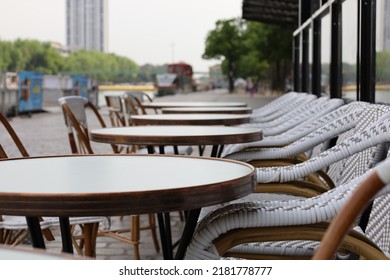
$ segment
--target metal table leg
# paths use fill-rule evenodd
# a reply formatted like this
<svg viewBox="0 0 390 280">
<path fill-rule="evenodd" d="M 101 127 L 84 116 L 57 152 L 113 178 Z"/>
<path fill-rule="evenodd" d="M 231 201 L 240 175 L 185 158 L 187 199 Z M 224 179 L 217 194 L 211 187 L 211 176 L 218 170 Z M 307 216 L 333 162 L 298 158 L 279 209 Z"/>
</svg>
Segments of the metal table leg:
<svg viewBox="0 0 390 280">
<path fill-rule="evenodd" d="M 170 218 L 169 213 L 158 213 L 157 215 L 159 227 L 160 236 L 164 259 L 169 260 L 173 259 L 173 250 L 170 225 Z"/>
<path fill-rule="evenodd" d="M 32 240 L 32 244 L 34 248 L 38 248 L 45 249 L 45 245 L 41 229 L 39 221 L 40 220 L 36 217 L 26 217 L 26 219 L 29 230 Z"/>
<path fill-rule="evenodd" d="M 69 218 L 67 217 L 60 217 L 59 220 L 60 224 L 61 236 L 62 240 L 62 244 L 63 248 L 62 247 L 63 252 L 69 253 L 73 254 L 73 247 L 72 242 L 70 225 Z"/>
<path fill-rule="evenodd" d="M 175 259 L 183 259 L 185 255 L 186 250 L 193 236 L 197 223 L 200 213 L 201 209 L 194 209 L 189 211 L 188 215 L 179 245 L 175 257 Z"/>
</svg>

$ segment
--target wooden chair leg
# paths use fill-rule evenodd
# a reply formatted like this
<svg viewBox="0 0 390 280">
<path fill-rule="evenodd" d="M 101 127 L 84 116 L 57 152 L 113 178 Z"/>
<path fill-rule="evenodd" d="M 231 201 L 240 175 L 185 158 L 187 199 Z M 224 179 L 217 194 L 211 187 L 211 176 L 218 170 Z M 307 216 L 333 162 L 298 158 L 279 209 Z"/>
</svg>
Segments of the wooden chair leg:
<svg viewBox="0 0 390 280">
<path fill-rule="evenodd" d="M 27 237 L 29 235 L 29 231 L 27 230 L 22 230 L 18 232 L 17 232 L 15 236 L 11 242 L 11 245 L 16 246 L 23 242 Z"/>
<path fill-rule="evenodd" d="M 157 236 L 157 227 L 156 223 L 155 214 L 149 214 L 149 223 L 152 234 L 152 238 L 153 238 L 154 245 L 156 252 L 159 252 L 160 248 L 159 243 Z"/>
<path fill-rule="evenodd" d="M 139 215 L 135 215 L 131 216 L 131 241 L 133 242 L 134 250 L 134 258 L 138 260 L 140 259 L 139 247 L 140 233 L 140 219 Z"/>
<path fill-rule="evenodd" d="M 11 244 L 12 234 L 12 230 L 5 230 L 4 235 L 4 240 L 3 238 L 4 242 L 2 243 L 7 244 Z"/>
<path fill-rule="evenodd" d="M 42 232 L 43 236 L 45 237 L 47 241 L 51 241 L 55 240 L 54 236 L 51 231 L 51 230 L 47 228 L 48 229 L 43 229 Z M 38 221 L 43 221 L 43 218 L 41 217 L 37 218 L 40 220 Z"/>
<path fill-rule="evenodd" d="M 73 246 L 76 251 L 78 255 L 82 256 L 83 255 L 83 251 L 82 251 L 84 244 L 84 238 L 82 234 L 80 236 L 76 236 L 75 233 L 75 225 L 71 225 L 71 234 L 72 242 Z M 80 225 L 81 230 L 83 231 L 83 227 L 84 226 Z"/>
<path fill-rule="evenodd" d="M 84 228 L 83 231 L 85 248 L 84 252 L 85 256 L 96 258 L 96 242 L 98 227 L 99 223 L 87 223 L 89 224 L 84 224 Z"/>
</svg>

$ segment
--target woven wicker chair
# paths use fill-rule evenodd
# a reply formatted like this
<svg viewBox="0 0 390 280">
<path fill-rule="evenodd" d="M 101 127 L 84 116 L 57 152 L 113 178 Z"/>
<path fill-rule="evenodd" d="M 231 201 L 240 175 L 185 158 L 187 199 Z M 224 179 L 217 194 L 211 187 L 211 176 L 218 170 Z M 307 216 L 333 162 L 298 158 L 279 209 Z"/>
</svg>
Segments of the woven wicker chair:
<svg viewBox="0 0 390 280">
<path fill-rule="evenodd" d="M 251 115 L 250 123 L 255 123 L 259 125 L 261 124 L 264 127 L 272 127 L 277 126 L 284 123 L 284 122 L 289 120 L 293 117 L 295 117 L 300 114 L 304 112 L 307 112 L 308 108 L 314 107 L 324 103 L 330 100 L 328 97 L 312 98 L 307 98 L 310 97 L 312 96 L 309 96 L 304 99 L 304 102 L 300 101 L 303 98 L 295 98 L 298 100 L 292 103 L 299 102 L 296 106 L 287 112 L 286 112 L 282 115 L 272 119 L 263 120 L 262 118 L 258 118 L 253 112 Z"/>
<path fill-rule="evenodd" d="M 301 124 L 306 122 L 307 123 L 315 121 L 324 115 L 338 108 L 344 104 L 344 101 L 341 99 L 330 99 L 323 97 L 321 97 L 297 108 L 286 114 L 272 121 L 264 123 L 263 122 L 259 123 L 257 119 L 251 118 L 251 123 L 243 125 L 241 126 L 247 126 L 258 127 L 262 129 L 264 136 L 271 136 L 280 134 Z"/>
<path fill-rule="evenodd" d="M 106 103 L 109 113 L 110 120 L 113 127 L 124 126 L 129 126 L 129 121 L 128 119 L 130 115 L 147 114 L 146 109 L 142 106 L 142 102 L 146 101 L 153 102 L 150 96 L 144 92 L 140 91 L 131 91 L 133 92 L 115 93 L 109 93 L 105 94 Z M 154 111 L 157 113 L 157 110 Z"/>
<path fill-rule="evenodd" d="M 93 230 L 100 224 L 102 228 L 107 229 L 109 228 L 109 220 L 105 217 L 75 217 L 70 219 L 70 225 L 78 225 L 82 228 L 83 234 L 79 239 L 78 237 L 79 243 L 73 236 L 73 243 L 79 254 L 82 254 L 82 248 L 85 246 L 84 254 L 88 256 L 95 257 L 95 251 L 96 235 Z M 0 215 L 0 243 L 16 246 L 25 240 L 28 236 L 28 227 L 25 217 L 15 216 Z M 4 138 L 4 140 L 11 151 L 12 147 L 8 145 L 14 144 L 22 157 L 29 157 L 28 153 L 18 136 L 6 118 L 0 113 L 0 121 L 3 125 L 6 133 L 3 133 L 2 136 L 9 135 L 8 139 Z M 51 234 L 50 229 L 55 228 L 60 228 L 59 219 L 51 217 L 42 217 L 44 218 L 39 218 L 42 231 L 45 237 L 49 241 L 54 240 L 54 236 Z M 0 159 L 7 159 L 8 155 L 5 150 L 4 146 L 0 144 Z"/>
<path fill-rule="evenodd" d="M 328 113 L 324 118 L 330 122 L 326 124 L 314 131 L 292 143 L 283 147 L 264 148 L 256 146 L 247 145 L 245 150 L 226 155 L 225 158 L 233 159 L 243 161 L 248 161 L 270 159 L 274 160 L 277 159 L 298 158 L 301 154 L 312 155 L 312 150 L 317 147 L 327 142 L 341 134 L 347 131 L 355 128 L 364 112 L 364 106 L 368 106 L 367 103 L 361 103 L 361 106 L 354 106 L 356 110 L 354 110 L 339 117 L 331 120 Z M 255 145 L 262 141 L 250 144 Z M 320 119 L 323 123 L 323 118 Z M 334 116 L 335 114 L 329 113 Z"/>
<path fill-rule="evenodd" d="M 258 117 L 270 115 L 270 114 L 275 113 L 280 111 L 280 108 L 283 108 L 284 106 L 290 104 L 293 99 L 299 95 L 304 95 L 307 93 L 288 92 L 259 108 L 254 109 L 253 111 Z"/>
<path fill-rule="evenodd" d="M 358 217 L 373 199 L 384 201 L 388 204 L 390 191 L 390 158 L 378 165 L 370 174 L 365 177 L 337 215 L 333 220 L 326 232 L 313 259 L 330 259 L 337 255 L 337 250 L 352 239 L 354 232 L 350 230 Z M 357 244 L 361 251 L 370 258 L 375 259 L 389 259 L 389 242 L 388 235 L 382 233 L 377 235 L 375 244 L 369 243 Z M 378 219 L 383 220 L 380 224 L 388 223 L 389 219 L 381 215 Z M 388 256 L 384 256 L 382 251 L 378 247 L 383 248 Z M 382 213 L 389 209 L 381 210 Z M 361 245 L 366 245 L 363 249 Z M 379 208 L 374 206 L 374 209 Z M 389 230 L 387 225 L 386 230 Z M 375 245 L 380 243 L 380 246 Z"/>
<path fill-rule="evenodd" d="M 242 152 L 251 151 L 255 152 L 259 149 L 262 149 L 266 147 L 280 147 L 285 146 L 297 141 L 318 129 L 325 125 L 326 125 L 339 118 L 341 118 L 349 114 L 362 110 L 366 106 L 370 103 L 355 101 L 342 106 L 328 113 L 314 121 L 305 122 L 280 134 L 273 136 L 265 136 L 262 140 L 248 143 L 233 144 L 225 146 L 221 157 L 230 157 L 234 159 L 236 158 L 235 154 L 242 160 L 244 160 L 240 153 Z"/>
<path fill-rule="evenodd" d="M 65 123 L 67 127 L 71 149 L 73 154 L 93 154 L 93 150 L 89 138 L 89 133 L 86 114 L 86 106 L 90 107 L 98 119 L 102 127 L 106 127 L 104 121 L 95 107 L 85 98 L 78 96 L 70 96 L 66 97 L 59 98 L 59 104 L 61 105 L 64 115 Z M 144 227 L 140 227 L 140 219 L 139 215 L 131 215 L 131 228 L 110 230 L 107 229 L 98 231 L 98 235 L 110 237 L 124 242 L 134 246 L 134 256 L 136 259 L 140 259 L 139 246 L 140 234 L 140 230 L 151 230 L 153 240 L 156 251 L 159 251 L 159 245 L 157 237 L 155 217 L 153 213 L 148 215 L 149 220 L 149 224 Z M 118 153 L 119 151 L 116 146 L 112 145 L 113 153 Z M 126 232 L 131 232 L 130 239 L 122 234 Z"/>
<path fill-rule="evenodd" d="M 296 166 L 275 168 L 259 168 L 257 174 L 259 183 L 274 182 L 288 182 L 292 180 L 298 180 L 310 173 L 331 165 L 328 171 L 337 187 L 314 197 L 305 199 L 299 196 L 271 193 L 254 194 L 239 201 L 218 208 L 201 219 L 191 244 L 187 252 L 187 258 L 191 259 L 206 258 L 220 258 L 220 256 L 229 256 L 251 258 L 274 258 L 281 255 L 291 258 L 304 258 L 312 255 L 318 243 L 312 240 L 320 240 L 327 223 L 337 212 L 352 190 L 375 164 L 386 156 L 387 144 L 390 140 L 390 115 L 385 113 L 389 111 L 389 107 L 380 105 L 371 105 L 365 117 L 357 126 L 357 131 L 351 136 L 341 139 L 337 145 L 316 157 Z M 389 244 L 381 246 L 382 250 L 390 252 Z M 364 242 L 368 242 L 367 238 L 353 232 Z M 374 204 L 372 215 L 378 207 Z M 370 221 L 366 233 L 370 233 Z M 381 117 L 382 119 L 372 124 Z M 259 189 L 264 185 L 260 184 Z"/>
<path fill-rule="evenodd" d="M 135 114 L 147 114 L 147 112 L 145 108 L 143 107 L 142 103 L 145 102 L 151 102 L 153 101 L 151 97 L 149 95 L 142 91 L 127 91 L 129 92 L 125 92 L 124 97 L 125 99 L 128 98 L 133 102 L 133 109 L 137 110 L 136 111 Z M 154 113 L 157 113 L 157 109 L 154 109 Z"/>
<path fill-rule="evenodd" d="M 125 92 L 122 96 L 123 103 L 124 107 L 124 115 L 127 117 L 128 125 L 131 124 L 129 120 L 129 118 L 133 115 L 145 115 L 148 113 L 141 103 L 145 102 L 143 101 L 152 102 L 152 100 L 149 95 L 141 91 L 128 91 L 130 92 Z M 157 110 L 155 109 L 154 113 L 157 113 Z"/>
<path fill-rule="evenodd" d="M 122 98 L 120 94 L 118 93 L 114 94 L 112 93 L 108 93 L 104 95 L 111 123 L 112 127 L 119 127 L 124 126 L 126 125 L 126 121 L 125 117 L 123 113 L 123 109 Z"/>
<path fill-rule="evenodd" d="M 307 103 L 317 99 L 317 97 L 311 94 L 291 92 L 280 97 L 276 99 L 264 106 L 260 108 L 254 109 L 252 112 L 252 116 L 257 118 L 258 122 L 265 122 L 274 120 L 288 113 L 297 108 L 306 104 Z"/>
<path fill-rule="evenodd" d="M 122 95 L 124 107 L 124 114 L 127 121 L 127 125 L 133 125 L 130 118 L 132 115 L 147 114 L 146 109 L 142 105 L 142 100 L 146 99 L 147 101 L 151 102 L 150 96 L 143 92 L 134 91 L 132 92 L 126 92 Z M 169 146 L 164 148 L 164 153 L 169 154 L 177 154 L 188 155 L 192 154 L 193 150 L 191 146 L 177 146 L 175 147 Z M 149 152 L 143 147 L 134 147 L 135 152 L 145 154 Z"/>
</svg>

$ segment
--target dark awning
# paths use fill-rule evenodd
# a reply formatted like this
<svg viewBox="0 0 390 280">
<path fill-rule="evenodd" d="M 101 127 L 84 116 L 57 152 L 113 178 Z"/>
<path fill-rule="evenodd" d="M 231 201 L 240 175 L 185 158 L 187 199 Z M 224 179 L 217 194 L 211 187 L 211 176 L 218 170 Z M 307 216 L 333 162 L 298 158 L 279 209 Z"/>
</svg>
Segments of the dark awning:
<svg viewBox="0 0 390 280">
<path fill-rule="evenodd" d="M 299 0 L 243 0 L 242 14 L 242 18 L 248 20 L 259 21 L 259 22 L 296 27 L 298 24 L 299 10 Z"/>
</svg>

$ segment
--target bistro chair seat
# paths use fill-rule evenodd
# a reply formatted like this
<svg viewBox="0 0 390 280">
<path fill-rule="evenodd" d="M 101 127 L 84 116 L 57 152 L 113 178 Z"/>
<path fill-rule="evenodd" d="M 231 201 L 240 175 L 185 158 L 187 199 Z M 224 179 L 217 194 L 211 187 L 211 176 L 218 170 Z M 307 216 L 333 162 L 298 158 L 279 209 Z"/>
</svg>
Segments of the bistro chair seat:
<svg viewBox="0 0 390 280">
<path fill-rule="evenodd" d="M 312 198 L 283 201 L 260 201 L 237 203 L 231 204 L 212 212 L 202 220 L 187 251 L 186 259 L 219 259 L 225 257 L 252 259 L 307 259 L 313 255 L 328 225 L 328 221 L 332 219 L 346 202 L 358 184 L 364 178 L 359 178 L 347 184 L 338 187 L 319 196 Z M 361 249 L 354 251 L 358 244 L 363 248 L 365 243 L 372 245 L 372 241 L 365 237 L 360 229 L 356 228 L 353 234 L 357 240 L 345 244 L 344 249 L 349 251 L 340 252 L 339 258 L 348 258 L 351 252 L 362 254 Z M 385 257 L 385 253 L 379 252 L 381 258 Z"/>
</svg>

